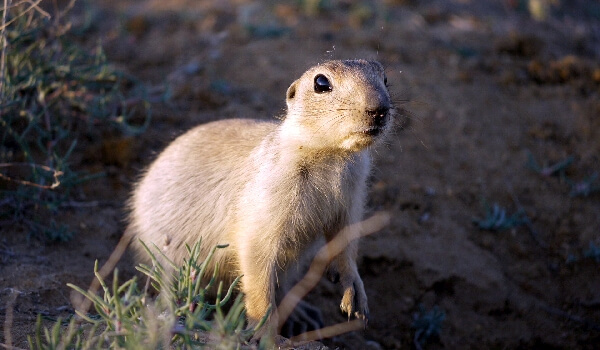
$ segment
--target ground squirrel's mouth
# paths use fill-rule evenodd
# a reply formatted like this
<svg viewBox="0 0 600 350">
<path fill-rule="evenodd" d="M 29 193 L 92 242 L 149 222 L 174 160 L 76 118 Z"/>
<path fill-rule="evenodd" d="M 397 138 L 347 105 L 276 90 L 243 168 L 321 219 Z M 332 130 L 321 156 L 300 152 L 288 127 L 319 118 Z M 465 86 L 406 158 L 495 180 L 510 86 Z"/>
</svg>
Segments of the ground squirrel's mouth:
<svg viewBox="0 0 600 350">
<path fill-rule="evenodd" d="M 368 135 L 371 136 L 375 136 L 379 135 L 382 131 L 382 128 L 378 126 L 371 126 L 359 132 L 362 134 Z"/>
<path fill-rule="evenodd" d="M 349 135 L 344 140 L 341 147 L 350 150 L 357 151 L 369 146 L 375 142 L 377 137 L 381 135 L 385 132 L 388 122 L 389 108 L 385 107 L 381 107 L 373 110 L 366 110 L 367 120 L 363 120 L 363 124 L 351 131 Z"/>
<path fill-rule="evenodd" d="M 377 137 L 383 133 L 384 128 L 376 126 L 370 126 L 365 128 L 353 131 L 346 137 L 342 143 L 342 148 L 350 150 L 357 151 L 365 148 L 371 145 L 375 142 Z"/>
</svg>

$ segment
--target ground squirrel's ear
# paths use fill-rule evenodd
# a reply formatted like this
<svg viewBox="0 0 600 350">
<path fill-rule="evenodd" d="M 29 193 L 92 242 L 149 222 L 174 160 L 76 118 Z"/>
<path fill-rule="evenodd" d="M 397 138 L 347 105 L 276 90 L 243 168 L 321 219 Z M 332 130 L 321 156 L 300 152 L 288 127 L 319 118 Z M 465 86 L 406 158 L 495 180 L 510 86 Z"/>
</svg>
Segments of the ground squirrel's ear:
<svg viewBox="0 0 600 350">
<path fill-rule="evenodd" d="M 287 90 L 286 95 L 286 99 L 289 103 L 290 100 L 293 100 L 296 94 L 296 89 L 298 82 L 298 80 L 297 80 L 293 82 Z"/>
</svg>

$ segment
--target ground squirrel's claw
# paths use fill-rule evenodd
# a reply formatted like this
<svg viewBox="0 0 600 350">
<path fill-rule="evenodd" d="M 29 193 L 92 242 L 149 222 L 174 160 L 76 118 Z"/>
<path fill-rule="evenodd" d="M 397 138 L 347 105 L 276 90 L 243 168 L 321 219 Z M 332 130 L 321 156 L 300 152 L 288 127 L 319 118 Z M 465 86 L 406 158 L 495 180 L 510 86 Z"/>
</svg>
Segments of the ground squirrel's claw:
<svg viewBox="0 0 600 350">
<path fill-rule="evenodd" d="M 363 319 L 365 328 L 366 328 L 368 321 L 369 313 L 366 296 L 361 282 L 357 283 L 356 280 L 351 286 L 345 289 L 340 306 L 342 312 L 348 315 L 348 320 L 350 320 L 353 314 L 357 319 Z"/>
<path fill-rule="evenodd" d="M 348 287 L 344 292 L 340 306 L 341 311 L 344 313 L 348 315 L 349 320 L 352 315 L 354 310 L 353 310 L 355 295 L 355 290 L 353 286 L 352 287 Z"/>
<path fill-rule="evenodd" d="M 361 313 L 357 311 L 356 313 L 355 311 L 355 317 L 358 319 L 362 319 L 364 324 L 364 328 L 366 329 L 367 327 L 369 318 L 368 311 L 364 312 L 366 313 Z"/>
</svg>

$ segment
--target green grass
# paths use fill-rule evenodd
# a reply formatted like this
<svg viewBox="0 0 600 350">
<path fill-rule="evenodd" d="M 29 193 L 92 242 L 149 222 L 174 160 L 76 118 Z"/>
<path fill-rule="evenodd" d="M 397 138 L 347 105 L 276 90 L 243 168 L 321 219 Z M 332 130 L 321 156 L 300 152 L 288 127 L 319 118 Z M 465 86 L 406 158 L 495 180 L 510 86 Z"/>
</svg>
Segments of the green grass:
<svg viewBox="0 0 600 350">
<path fill-rule="evenodd" d="M 211 264 L 214 253 L 217 249 L 226 249 L 226 245 L 215 247 L 204 261 L 199 260 L 200 242 L 192 247 L 187 246 L 188 257 L 181 266 L 176 266 L 162 255 L 160 261 L 167 261 L 166 265 L 161 264 L 153 251 L 145 247 L 152 260 L 152 266 L 141 265 L 137 268 L 149 279 L 141 289 L 136 277 L 120 284 L 118 270 L 114 271 L 112 283 L 105 281 L 99 273 L 97 263 L 94 272 L 101 284 L 102 296 L 93 293 L 71 284 L 69 286 L 80 293 L 92 302 L 95 312 L 91 313 L 79 310 L 67 325 L 59 319 L 51 328 L 44 328 L 39 317 L 35 334 L 29 338 L 30 349 L 46 350 L 55 349 L 91 349 L 108 348 L 131 349 L 187 349 L 208 347 L 213 349 L 266 348 L 272 345 L 268 337 L 264 337 L 260 344 L 250 344 L 250 339 L 264 324 L 267 314 L 259 325 L 252 329 L 245 329 L 245 310 L 241 294 L 233 299 L 233 291 L 239 282 L 239 278 L 232 283 L 224 294 L 222 282 L 217 282 L 218 266 L 207 284 L 203 283 L 206 269 Z M 212 300 L 206 295 L 208 290 L 218 285 L 216 299 Z M 160 291 L 157 297 L 152 297 L 150 285 Z M 223 310 L 227 303 L 228 311 Z"/>
<path fill-rule="evenodd" d="M 584 256 L 587 258 L 593 259 L 598 263 L 600 263 L 600 246 L 595 246 L 594 242 L 590 242 L 589 245 L 588 249 L 584 252 Z"/>
<path fill-rule="evenodd" d="M 413 322 L 411 326 L 415 330 L 413 341 L 414 348 L 421 350 L 425 343 L 426 343 L 431 339 L 439 338 L 442 328 L 442 324 L 446 317 L 446 313 L 436 305 L 431 310 L 427 311 L 423 305 L 419 305 L 418 311 L 413 316 Z"/>
<path fill-rule="evenodd" d="M 484 218 L 478 218 L 473 220 L 479 229 L 498 232 L 503 231 L 517 227 L 526 223 L 527 219 L 523 211 L 519 211 L 512 214 L 508 214 L 507 210 L 496 203 L 490 206 L 490 205 L 484 202 L 485 214 Z"/>
<path fill-rule="evenodd" d="M 593 172 L 583 180 L 576 181 L 567 176 L 567 168 L 575 162 L 575 157 L 571 156 L 557 163 L 543 167 L 538 164 L 531 153 L 528 153 L 528 161 L 527 166 L 538 174 L 544 177 L 558 176 L 560 180 L 570 186 L 570 190 L 569 195 L 572 197 L 587 197 L 599 191 L 600 191 L 600 186 L 597 182 L 599 174 L 597 172 Z"/>
<path fill-rule="evenodd" d="M 107 60 L 100 46 L 88 49 L 77 44 L 77 38 L 72 32 L 67 11 L 69 7 L 51 16 L 34 3 L 17 2 L 6 8 L 7 0 L 0 9 L 0 224 L 20 224 L 28 233 L 54 240 L 68 240 L 71 230 L 56 219 L 59 210 L 73 195 L 73 189 L 91 177 L 74 167 L 70 160 L 87 145 L 99 141 L 106 133 L 135 134 L 143 131 L 150 121 L 149 107 L 143 86 L 132 77 L 114 68 Z"/>
</svg>

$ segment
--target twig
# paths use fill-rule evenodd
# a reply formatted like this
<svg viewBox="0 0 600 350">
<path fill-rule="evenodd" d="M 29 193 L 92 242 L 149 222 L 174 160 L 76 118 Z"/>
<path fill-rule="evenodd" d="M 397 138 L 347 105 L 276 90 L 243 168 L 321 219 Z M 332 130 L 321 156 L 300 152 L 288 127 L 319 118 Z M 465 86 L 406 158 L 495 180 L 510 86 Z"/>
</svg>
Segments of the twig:
<svg viewBox="0 0 600 350">
<path fill-rule="evenodd" d="M 340 323 L 317 330 L 306 332 L 299 335 L 295 336 L 290 339 L 294 346 L 300 346 L 309 342 L 321 339 L 327 338 L 331 338 L 341 334 L 359 330 L 364 328 L 364 321 L 361 319 L 356 319 L 351 321 L 347 322 Z"/>
<path fill-rule="evenodd" d="M 23 1 L 19 3 L 14 5 L 15 6 L 19 5 L 22 3 L 26 3 L 24 2 L 31 4 L 31 6 L 29 7 L 21 13 L 20 13 L 13 18 L 10 21 L 6 22 L 4 18 L 3 21 L 2 26 L 0 26 L 0 30 L 4 31 L 7 27 L 19 18 L 23 16 L 33 9 L 34 9 L 44 16 L 50 18 L 50 14 L 45 11 L 38 6 L 42 1 L 43 0 L 38 0 L 34 2 L 28 1 Z M 5 5 L 5 9 L 7 9 L 6 4 L 12 0 L 6 0 L 4 1 Z M 4 11 L 4 16 L 2 17 L 6 16 L 6 14 L 7 10 Z"/>
<path fill-rule="evenodd" d="M 4 336 L 5 344 L 2 345 L 9 349 L 12 349 L 12 336 L 11 331 L 13 319 L 13 314 L 14 304 L 19 293 L 19 291 L 11 288 L 11 294 L 6 304 L 6 312 L 4 326 Z"/>
<path fill-rule="evenodd" d="M 2 42 L 2 48 L 0 54 L 0 102 L 3 102 L 5 94 L 4 93 L 4 87 L 6 66 L 5 64 L 6 60 L 7 42 L 7 37 L 5 29 L 6 27 L 6 21 L 8 9 L 10 5 L 10 0 L 4 0 L 4 9 L 2 19 L 2 24 L 0 28 L 0 39 Z"/>
<path fill-rule="evenodd" d="M 0 178 L 25 185 L 45 189 L 53 189 L 60 186 L 61 181 L 57 178 L 63 175 L 63 172 L 44 165 L 35 164 L 27 163 L 0 163 L 0 167 L 28 166 L 34 168 L 38 168 L 48 172 L 52 172 L 54 180 L 51 185 L 43 185 L 24 180 L 14 179 L 4 174 L 0 173 Z"/>
<path fill-rule="evenodd" d="M 68 4 L 64 7 L 62 11 L 59 9 L 56 1 L 54 1 L 55 9 L 55 15 L 56 13 L 55 19 L 55 23 L 56 27 L 59 27 L 59 24 L 62 16 L 67 13 L 72 9 L 75 4 L 76 0 L 70 0 L 69 4 Z"/>
<path fill-rule="evenodd" d="M 28 0 L 21 0 L 8 6 L 10 7 L 8 9 L 17 7 L 23 4 L 30 4 L 34 5 L 31 7 L 35 7 L 38 5 L 36 4 L 35 3 L 36 1 Z M 47 12 L 39 8 L 38 9 L 38 10 L 40 13 L 47 14 Z M 37 1 L 37 2 L 38 4 L 42 1 Z M 9 1 L 10 3 L 10 0 Z"/>
</svg>

